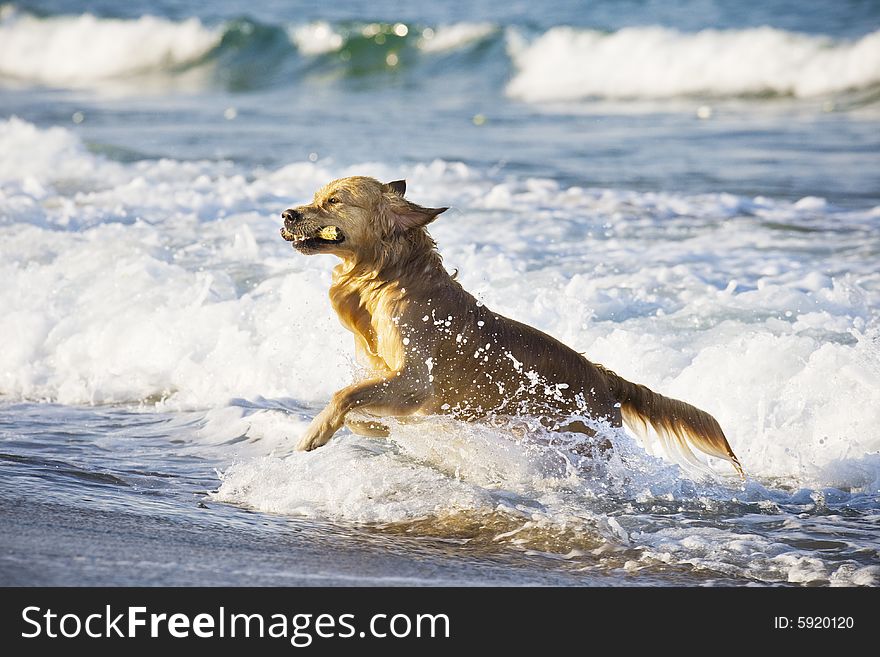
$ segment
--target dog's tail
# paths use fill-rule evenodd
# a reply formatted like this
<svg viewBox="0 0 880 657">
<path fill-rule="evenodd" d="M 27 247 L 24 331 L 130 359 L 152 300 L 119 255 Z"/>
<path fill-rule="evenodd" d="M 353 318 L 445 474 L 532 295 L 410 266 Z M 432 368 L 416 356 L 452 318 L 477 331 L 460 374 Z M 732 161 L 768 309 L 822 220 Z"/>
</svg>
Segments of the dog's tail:
<svg viewBox="0 0 880 657">
<path fill-rule="evenodd" d="M 599 366 L 600 370 L 605 376 L 613 397 L 621 404 L 622 418 L 627 427 L 640 436 L 646 436 L 649 425 L 653 428 L 670 455 L 679 455 L 686 463 L 704 471 L 705 467 L 692 452 L 692 447 L 706 454 L 724 459 L 730 462 L 742 478 L 744 473 L 740 463 L 730 446 L 719 424 L 713 416 L 687 403 L 657 394 L 645 386 L 629 382 L 606 368 Z"/>
</svg>

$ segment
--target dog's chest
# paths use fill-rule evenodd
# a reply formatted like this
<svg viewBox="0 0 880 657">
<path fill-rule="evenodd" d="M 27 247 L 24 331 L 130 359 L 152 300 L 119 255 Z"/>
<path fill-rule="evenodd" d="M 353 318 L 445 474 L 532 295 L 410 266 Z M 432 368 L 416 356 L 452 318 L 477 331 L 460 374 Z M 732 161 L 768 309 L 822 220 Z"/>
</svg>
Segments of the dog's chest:
<svg viewBox="0 0 880 657">
<path fill-rule="evenodd" d="M 374 290 L 369 286 L 357 286 L 343 283 L 339 284 L 334 283 L 330 290 L 331 303 L 342 324 L 354 333 L 358 358 L 362 365 L 379 372 L 390 372 L 399 369 L 403 363 L 403 344 L 396 326 L 395 309 L 399 301 L 393 289 Z"/>
</svg>

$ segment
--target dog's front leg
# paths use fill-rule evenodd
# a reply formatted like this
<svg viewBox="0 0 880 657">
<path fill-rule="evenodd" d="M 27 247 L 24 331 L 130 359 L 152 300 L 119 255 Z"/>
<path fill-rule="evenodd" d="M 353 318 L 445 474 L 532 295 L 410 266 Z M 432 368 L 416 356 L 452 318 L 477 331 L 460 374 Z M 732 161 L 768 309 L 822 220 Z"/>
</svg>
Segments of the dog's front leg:
<svg viewBox="0 0 880 657">
<path fill-rule="evenodd" d="M 308 451 L 324 445 L 343 424 L 346 416 L 352 409 L 359 408 L 378 416 L 407 416 L 418 410 L 430 394 L 429 376 L 417 377 L 410 373 L 401 371 L 387 378 L 372 379 L 349 386 L 335 393 L 330 402 L 314 419 L 305 432 L 297 447 L 301 451 Z"/>
</svg>

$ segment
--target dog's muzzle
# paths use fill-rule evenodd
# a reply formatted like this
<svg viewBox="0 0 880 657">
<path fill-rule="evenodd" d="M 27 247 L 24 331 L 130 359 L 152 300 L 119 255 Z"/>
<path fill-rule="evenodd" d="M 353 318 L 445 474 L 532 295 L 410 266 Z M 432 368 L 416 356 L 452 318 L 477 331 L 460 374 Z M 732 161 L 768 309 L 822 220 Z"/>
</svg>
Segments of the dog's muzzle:
<svg viewBox="0 0 880 657">
<path fill-rule="evenodd" d="M 288 209 L 283 212 L 281 216 L 283 220 L 285 227 L 293 231 L 296 223 L 302 221 L 303 215 L 297 210 L 292 209 Z"/>
<path fill-rule="evenodd" d="M 280 231 L 282 238 L 292 243 L 295 249 L 310 251 L 325 245 L 342 243 L 345 239 L 341 230 L 331 225 L 320 226 L 305 219 L 302 213 L 294 209 L 288 209 L 281 214 L 284 224 Z"/>
</svg>

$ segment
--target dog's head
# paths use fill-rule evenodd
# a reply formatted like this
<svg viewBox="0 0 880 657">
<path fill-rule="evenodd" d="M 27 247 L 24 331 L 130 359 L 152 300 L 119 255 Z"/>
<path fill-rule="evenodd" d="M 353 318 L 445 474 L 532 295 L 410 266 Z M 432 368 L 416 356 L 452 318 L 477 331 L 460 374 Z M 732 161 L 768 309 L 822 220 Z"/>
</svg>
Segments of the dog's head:
<svg viewBox="0 0 880 657">
<path fill-rule="evenodd" d="M 280 235 L 303 254 L 331 253 L 343 258 L 366 259 L 374 257 L 377 252 L 399 240 L 411 231 L 420 230 L 448 208 L 425 208 L 404 199 L 406 184 L 403 180 L 384 183 L 369 177 L 356 176 L 335 180 L 317 191 L 311 204 L 285 210 L 281 215 L 284 222 Z"/>
</svg>

